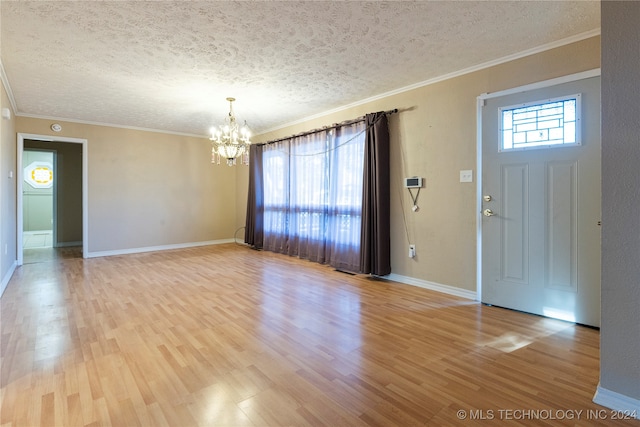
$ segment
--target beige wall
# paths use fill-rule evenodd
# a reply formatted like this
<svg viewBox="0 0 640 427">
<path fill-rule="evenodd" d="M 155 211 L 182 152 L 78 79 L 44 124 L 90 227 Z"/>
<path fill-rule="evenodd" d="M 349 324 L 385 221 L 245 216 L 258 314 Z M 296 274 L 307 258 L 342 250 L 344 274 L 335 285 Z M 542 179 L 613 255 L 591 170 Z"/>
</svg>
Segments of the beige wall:
<svg viewBox="0 0 640 427">
<path fill-rule="evenodd" d="M 16 182 L 15 177 L 16 163 L 15 117 L 4 86 L 0 81 L 0 108 L 8 108 L 12 111 L 10 120 L 0 118 L 0 294 L 4 289 L 9 279 L 8 274 L 14 268 L 16 259 L 16 228 L 17 224 L 16 207 Z M 13 173 L 13 179 L 8 176 Z"/>
<path fill-rule="evenodd" d="M 87 139 L 88 165 L 88 255 L 96 254 L 212 241 L 232 238 L 235 228 L 236 185 L 234 168 L 219 166 L 210 164 L 210 147 L 208 139 L 144 131 L 65 122 L 59 122 L 64 129 L 56 134 L 49 129 L 53 121 L 18 116 L 16 131 L 22 133 Z"/>
<path fill-rule="evenodd" d="M 583 41 L 398 94 L 256 137 L 258 143 L 357 117 L 369 112 L 398 108 L 400 112 L 390 116 L 391 140 L 391 248 L 393 273 L 415 279 L 472 291 L 476 290 L 476 97 L 482 93 L 498 91 L 600 67 L 600 38 L 594 37 Z M 420 176 L 425 177 L 425 185 L 419 193 L 419 212 L 411 212 L 412 202 L 407 190 L 403 186 L 403 177 Z M 244 224 L 246 202 L 247 170 L 238 170 L 238 180 L 242 193 L 238 200 L 238 223 Z M 474 184 L 459 183 L 459 170 L 474 169 Z M 409 243 L 416 244 L 417 257 L 412 260 L 406 255 Z"/>
<path fill-rule="evenodd" d="M 640 265 L 639 261 L 640 247 L 640 174 L 638 170 L 640 163 L 640 87 L 638 81 L 640 70 L 640 33 L 637 26 L 640 21 L 640 2 L 607 2 L 601 2 L 602 36 L 602 155 L 602 279 L 601 364 L 600 385 L 604 390 L 620 394 L 635 399 L 635 406 L 629 405 L 626 409 L 635 409 L 640 419 Z M 608 393 L 604 392 L 596 397 L 596 402 L 606 404 Z"/>
</svg>

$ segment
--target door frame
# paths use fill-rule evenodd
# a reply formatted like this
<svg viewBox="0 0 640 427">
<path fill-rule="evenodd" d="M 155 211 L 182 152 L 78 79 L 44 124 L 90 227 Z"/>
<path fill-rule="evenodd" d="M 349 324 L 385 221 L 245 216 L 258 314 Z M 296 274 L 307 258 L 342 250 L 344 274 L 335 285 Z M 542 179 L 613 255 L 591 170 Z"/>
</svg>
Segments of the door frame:
<svg viewBox="0 0 640 427">
<path fill-rule="evenodd" d="M 33 140 L 47 142 L 56 142 L 77 143 L 82 144 L 82 207 L 83 229 L 82 234 L 83 258 L 88 258 L 89 229 L 88 218 L 88 140 L 79 138 L 63 137 L 22 133 L 17 133 L 17 168 L 16 172 L 17 184 L 17 228 L 16 232 L 17 240 L 17 266 L 23 265 L 23 193 L 24 166 L 23 163 L 24 140 Z"/>
<path fill-rule="evenodd" d="M 482 136 L 483 132 L 482 125 L 482 111 L 487 99 L 497 98 L 518 93 L 526 92 L 570 82 L 601 76 L 601 69 L 597 68 L 560 77 L 529 84 L 513 88 L 490 93 L 484 93 L 476 97 L 476 151 L 476 167 L 477 171 L 476 198 L 476 258 L 477 262 L 476 267 L 476 300 L 482 302 L 482 242 L 482 210 L 483 202 L 482 198 L 483 174 L 482 168 L 483 158 L 482 153 L 483 145 Z"/>
</svg>

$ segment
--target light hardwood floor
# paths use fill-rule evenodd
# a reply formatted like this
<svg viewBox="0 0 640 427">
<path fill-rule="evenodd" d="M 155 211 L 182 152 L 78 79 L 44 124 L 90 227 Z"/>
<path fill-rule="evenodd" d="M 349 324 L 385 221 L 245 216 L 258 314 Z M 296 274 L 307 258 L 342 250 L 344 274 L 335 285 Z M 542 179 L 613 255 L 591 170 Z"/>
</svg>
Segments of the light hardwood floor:
<svg viewBox="0 0 640 427">
<path fill-rule="evenodd" d="M 490 426 L 499 421 L 508 426 L 639 426 L 640 421 L 612 421 L 610 411 L 591 402 L 599 378 L 599 332 L 593 329 L 493 307 L 407 285 L 337 272 L 326 266 L 231 244 L 189 249 L 84 260 L 64 258 L 21 266 L 15 273 L 1 300 L 1 389 L 0 426 L 414 426 Z"/>
</svg>

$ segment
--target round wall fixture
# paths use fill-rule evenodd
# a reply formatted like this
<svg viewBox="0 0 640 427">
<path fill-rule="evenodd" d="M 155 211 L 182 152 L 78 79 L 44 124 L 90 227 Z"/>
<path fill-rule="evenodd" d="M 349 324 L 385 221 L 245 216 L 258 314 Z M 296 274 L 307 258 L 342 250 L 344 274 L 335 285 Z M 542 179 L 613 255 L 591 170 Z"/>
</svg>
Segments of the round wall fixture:
<svg viewBox="0 0 640 427">
<path fill-rule="evenodd" d="M 60 132 L 62 130 L 62 126 L 60 124 L 56 123 L 55 123 L 51 125 L 51 130 L 53 130 L 55 132 Z"/>
</svg>

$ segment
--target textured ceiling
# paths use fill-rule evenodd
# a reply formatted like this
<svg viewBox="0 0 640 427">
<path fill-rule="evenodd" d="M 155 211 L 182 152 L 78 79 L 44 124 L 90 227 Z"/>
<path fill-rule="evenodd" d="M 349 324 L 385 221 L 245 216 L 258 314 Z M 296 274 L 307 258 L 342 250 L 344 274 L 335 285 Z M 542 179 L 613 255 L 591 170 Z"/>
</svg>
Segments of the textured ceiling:
<svg viewBox="0 0 640 427">
<path fill-rule="evenodd" d="M 18 113 L 201 135 L 205 135 L 212 124 L 218 124 L 228 112 L 227 96 L 236 96 L 235 110 L 239 119 L 246 120 L 255 133 L 483 63 L 597 29 L 600 25 L 599 2 L 593 1 L 491 1 L 303 2 L 87 1 L 1 1 L 1 58 Z"/>
</svg>

